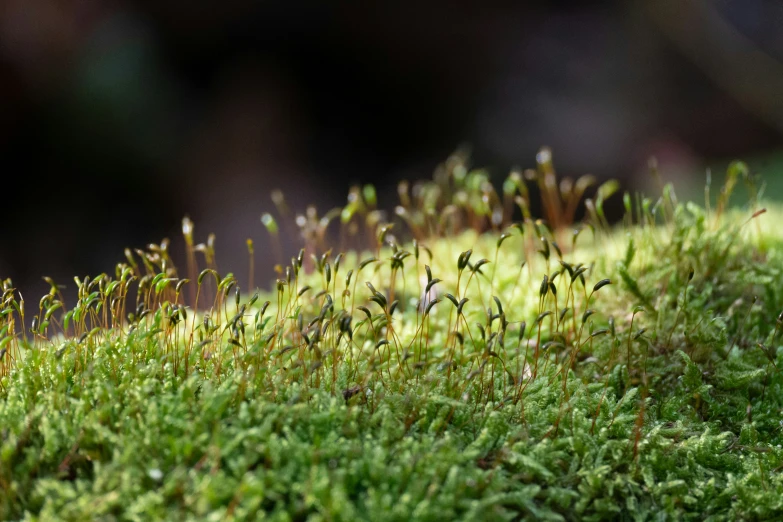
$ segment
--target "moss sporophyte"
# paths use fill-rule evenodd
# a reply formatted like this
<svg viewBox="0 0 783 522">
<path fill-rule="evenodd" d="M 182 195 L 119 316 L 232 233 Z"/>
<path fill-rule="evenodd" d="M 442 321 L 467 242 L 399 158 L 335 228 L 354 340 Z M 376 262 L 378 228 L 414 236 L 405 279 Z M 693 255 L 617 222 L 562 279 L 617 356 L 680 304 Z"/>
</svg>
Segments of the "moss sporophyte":
<svg viewBox="0 0 783 522">
<path fill-rule="evenodd" d="M 485 171 L 472 169 L 459 153 L 438 167 L 431 181 L 399 184 L 399 205 L 388 213 L 379 209 L 373 186 L 351 187 L 346 206 L 321 215 L 314 207 L 293 216 L 280 192 L 272 193 L 277 213 L 260 216 L 269 244 L 246 243 L 250 266 L 246 281 L 217 271 L 213 234 L 199 244 L 192 220 L 183 219 L 186 267 L 174 267 L 167 239 L 143 249 L 128 249 L 113 273 L 76 279 L 77 302 L 66 303 L 58 283 L 47 278 L 51 290 L 32 306 L 5 279 L 0 316 L 0 515 L 4 519 L 49 520 L 255 519 L 292 520 L 764 520 L 783 519 L 783 386 L 780 336 L 783 302 L 782 211 L 762 208 L 762 186 L 742 162 L 732 163 L 716 197 L 708 180 L 703 206 L 678 200 L 672 185 L 661 185 L 661 197 L 623 194 L 624 219 L 611 227 L 603 203 L 620 189 L 614 181 L 595 187 L 594 178 L 557 179 L 549 150 L 543 149 L 533 170 L 513 170 L 498 192 Z M 269 251 L 279 266 L 271 289 L 255 289 L 254 258 Z M 729 208 L 729 197 L 743 183 L 750 194 L 746 208 Z M 283 248 L 295 235 L 303 247 L 286 263 Z M 532 193 L 540 194 L 544 218 L 532 216 Z"/>
</svg>

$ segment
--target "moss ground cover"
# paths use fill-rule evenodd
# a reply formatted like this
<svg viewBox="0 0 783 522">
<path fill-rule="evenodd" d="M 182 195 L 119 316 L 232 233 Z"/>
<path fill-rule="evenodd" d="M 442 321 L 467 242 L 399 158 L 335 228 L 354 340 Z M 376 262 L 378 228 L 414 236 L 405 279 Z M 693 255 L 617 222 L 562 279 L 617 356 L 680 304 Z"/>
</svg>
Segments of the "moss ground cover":
<svg viewBox="0 0 783 522">
<path fill-rule="evenodd" d="M 547 150 L 541 151 L 535 171 L 513 172 L 497 192 L 484 172 L 470 169 L 456 154 L 437 170 L 433 180 L 400 187 L 400 204 L 392 214 L 379 211 L 372 186 L 352 188 L 346 206 L 321 216 L 312 208 L 290 223 L 264 214 L 271 252 L 280 256 L 283 235 L 298 235 L 305 247 L 277 271 L 277 280 L 269 290 L 252 290 L 253 272 L 240 279 L 217 271 L 212 238 L 196 245 L 192 222 L 183 220 L 187 264 L 180 271 L 172 264 L 167 241 L 127 253 L 114 273 L 76 280 L 79 301 L 67 306 L 55 281 L 38 303 L 25 302 L 6 279 L 0 321 L 0 516 L 4 519 L 45 520 L 766 520 L 783 518 L 783 392 L 781 334 L 783 247 L 782 212 L 762 208 L 757 181 L 742 163 L 732 163 L 722 186 L 707 186 L 702 205 L 679 202 L 671 185 L 662 186 L 659 198 L 619 193 L 614 182 L 592 189 L 592 179 L 557 180 Z M 608 197 L 622 198 L 626 216 L 611 228 L 602 209 Z M 748 206 L 730 211 L 725 202 L 744 184 L 749 189 Z M 532 191 L 541 192 L 543 219 L 535 219 L 530 212 Z"/>
</svg>

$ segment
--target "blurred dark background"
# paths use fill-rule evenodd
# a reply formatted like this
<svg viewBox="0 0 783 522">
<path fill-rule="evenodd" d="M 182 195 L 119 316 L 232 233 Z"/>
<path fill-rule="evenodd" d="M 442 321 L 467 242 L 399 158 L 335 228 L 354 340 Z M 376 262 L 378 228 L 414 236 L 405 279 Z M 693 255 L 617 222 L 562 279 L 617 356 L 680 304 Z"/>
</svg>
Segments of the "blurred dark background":
<svg viewBox="0 0 783 522">
<path fill-rule="evenodd" d="M 265 235 L 258 216 L 273 207 L 268 192 L 281 187 L 295 209 L 314 201 L 322 211 L 343 203 L 350 183 L 374 182 L 382 195 L 392 194 L 399 179 L 429 177 L 434 167 L 462 143 L 471 145 L 473 164 L 487 166 L 499 181 L 512 165 L 533 166 L 536 149 L 550 145 L 559 174 L 621 178 L 628 188 L 648 186 L 645 161 L 655 154 L 665 177 L 684 187 L 703 184 L 705 168 L 741 156 L 776 185 L 783 128 L 783 3 L 757 0 L 626 2 L 511 2 L 500 4 L 461 1 L 401 2 L 302 2 L 145 0 L 5 0 L 0 3 L 0 167 L 4 216 L 0 239 L 0 273 L 35 298 L 46 290 L 42 274 L 73 286 L 72 277 L 112 270 L 126 246 L 139 247 L 167 236 L 180 246 L 180 219 L 187 213 L 195 220 L 197 241 L 215 231 L 221 269 L 246 273 L 245 237 L 256 239 L 258 266 L 264 267 Z"/>
</svg>

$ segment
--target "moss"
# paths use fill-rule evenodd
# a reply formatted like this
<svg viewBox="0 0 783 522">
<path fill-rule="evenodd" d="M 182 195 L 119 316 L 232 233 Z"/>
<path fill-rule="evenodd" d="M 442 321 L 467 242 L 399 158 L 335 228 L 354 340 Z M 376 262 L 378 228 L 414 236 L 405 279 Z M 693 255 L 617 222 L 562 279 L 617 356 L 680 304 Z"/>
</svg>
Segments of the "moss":
<svg viewBox="0 0 783 522">
<path fill-rule="evenodd" d="M 619 228 L 607 227 L 602 204 L 617 188 L 605 183 L 587 203 L 586 222 L 571 222 L 591 179 L 557 182 L 549 153 L 539 155 L 537 171 L 511 174 L 498 195 L 483 171 L 471 171 L 460 157 L 449 158 L 431 182 L 401 186 L 401 199 L 392 221 L 376 208 L 373 188 L 352 188 L 346 206 L 321 217 L 311 210 L 293 224 L 264 215 L 272 252 L 279 252 L 281 235 L 300 234 L 305 246 L 279 274 L 273 289 L 242 295 L 236 277 L 217 274 L 212 239 L 196 245 L 190 220 L 183 221 L 188 265 L 180 274 L 171 262 L 167 241 L 126 255 L 113 274 L 78 281 L 78 303 L 66 307 L 56 283 L 37 306 L 24 303 L 6 280 L 0 327 L 0 514 L 5 519 L 507 520 L 747 520 L 783 518 L 782 380 L 779 312 L 783 309 L 780 211 L 759 212 L 754 189 L 747 209 L 724 208 L 737 179 L 754 180 L 734 163 L 714 211 L 678 201 L 670 185 L 656 202 L 626 195 L 626 216 Z M 541 193 L 547 222 L 532 219 L 529 197 L 535 186 Z"/>
</svg>

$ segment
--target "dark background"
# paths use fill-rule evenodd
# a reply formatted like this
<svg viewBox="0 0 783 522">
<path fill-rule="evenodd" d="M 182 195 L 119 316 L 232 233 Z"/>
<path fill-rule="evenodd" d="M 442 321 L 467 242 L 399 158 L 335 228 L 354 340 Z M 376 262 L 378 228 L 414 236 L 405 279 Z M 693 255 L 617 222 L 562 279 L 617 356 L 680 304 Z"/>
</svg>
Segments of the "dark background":
<svg viewBox="0 0 783 522">
<path fill-rule="evenodd" d="M 46 290 L 43 274 L 70 285 L 73 276 L 111 271 L 126 246 L 139 247 L 167 236 L 180 245 L 180 219 L 187 213 L 195 220 L 197 241 L 215 231 L 221 269 L 246 273 L 245 238 L 257 240 L 257 264 L 268 267 L 259 215 L 272 208 L 269 191 L 280 187 L 296 209 L 314 201 L 322 211 L 342 203 L 352 182 L 374 182 L 389 205 L 398 179 L 425 177 L 459 145 L 470 144 L 474 164 L 488 167 L 499 181 L 512 165 L 532 166 L 537 148 L 551 145 L 559 174 L 622 178 L 627 188 L 650 188 L 644 165 L 651 155 L 658 157 L 664 176 L 685 189 L 702 184 L 706 166 L 722 168 L 734 157 L 745 158 L 770 181 L 778 177 L 783 119 L 783 3 L 762 1 L 556 2 L 302 2 L 143 0 L 4 0 L 0 5 L 0 163 L 3 223 L 0 240 L 0 273 L 35 298 Z"/>
</svg>

